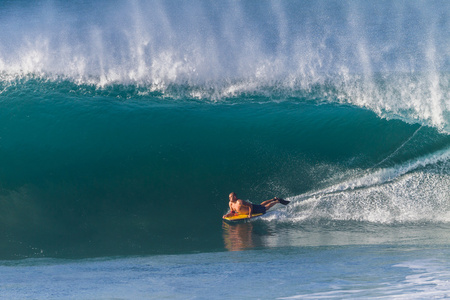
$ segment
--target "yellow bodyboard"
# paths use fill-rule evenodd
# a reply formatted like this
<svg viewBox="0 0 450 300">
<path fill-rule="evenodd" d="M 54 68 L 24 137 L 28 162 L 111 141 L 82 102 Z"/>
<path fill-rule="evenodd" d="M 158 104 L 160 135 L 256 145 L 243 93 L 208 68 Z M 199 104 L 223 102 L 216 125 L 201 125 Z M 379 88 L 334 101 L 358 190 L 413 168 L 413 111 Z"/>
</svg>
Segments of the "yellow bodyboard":
<svg viewBox="0 0 450 300">
<path fill-rule="evenodd" d="M 224 217 L 223 219 L 229 221 L 236 221 L 241 220 L 250 219 L 247 214 L 239 214 L 228 217 Z M 262 213 L 258 213 L 256 214 L 252 214 L 251 218 L 257 217 L 263 215 Z"/>
</svg>

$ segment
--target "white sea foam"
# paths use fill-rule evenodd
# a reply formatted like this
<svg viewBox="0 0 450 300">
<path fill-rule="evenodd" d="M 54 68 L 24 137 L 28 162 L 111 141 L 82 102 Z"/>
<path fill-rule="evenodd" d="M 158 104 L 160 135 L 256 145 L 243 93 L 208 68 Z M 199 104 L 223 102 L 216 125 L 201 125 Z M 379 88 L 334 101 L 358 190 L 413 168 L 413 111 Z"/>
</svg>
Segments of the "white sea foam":
<svg viewBox="0 0 450 300">
<path fill-rule="evenodd" d="M 301 195 L 291 198 L 292 202 L 287 208 L 265 219 L 282 222 L 301 222 L 319 220 L 349 220 L 362 221 L 386 224 L 401 222 L 450 222 L 450 149 L 446 149 L 436 153 L 390 168 L 374 170 L 370 170 L 365 174 L 315 192 Z"/>
<path fill-rule="evenodd" d="M 375 284 L 369 289 L 362 288 L 358 285 L 348 286 L 336 286 L 334 290 L 308 294 L 302 294 L 286 297 L 282 297 L 277 299 L 330 299 L 353 298 L 376 299 L 446 299 L 450 297 L 450 272 L 444 262 L 432 259 L 425 259 L 421 260 L 404 262 L 393 266 L 395 268 L 409 268 L 414 274 L 405 276 L 404 280 L 397 282 L 384 282 Z"/>
</svg>

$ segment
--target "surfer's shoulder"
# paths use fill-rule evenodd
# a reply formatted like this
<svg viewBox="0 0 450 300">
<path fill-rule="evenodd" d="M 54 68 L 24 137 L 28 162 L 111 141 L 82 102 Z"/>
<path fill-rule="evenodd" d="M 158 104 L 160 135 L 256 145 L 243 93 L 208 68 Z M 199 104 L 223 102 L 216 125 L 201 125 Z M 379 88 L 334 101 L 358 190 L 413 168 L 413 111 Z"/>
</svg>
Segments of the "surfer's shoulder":
<svg viewBox="0 0 450 300">
<path fill-rule="evenodd" d="M 242 200 L 243 199 L 239 199 L 236 201 L 240 204 L 238 205 L 245 206 L 249 206 L 252 204 L 248 201 Z"/>
</svg>

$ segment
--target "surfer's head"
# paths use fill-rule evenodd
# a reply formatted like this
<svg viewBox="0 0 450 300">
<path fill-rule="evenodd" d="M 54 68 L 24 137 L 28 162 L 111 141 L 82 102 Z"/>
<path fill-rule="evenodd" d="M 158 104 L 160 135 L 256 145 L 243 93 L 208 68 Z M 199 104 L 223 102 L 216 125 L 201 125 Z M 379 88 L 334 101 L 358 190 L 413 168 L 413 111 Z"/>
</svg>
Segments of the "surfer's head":
<svg viewBox="0 0 450 300">
<path fill-rule="evenodd" d="M 233 202 L 237 200 L 237 196 L 236 193 L 233 192 L 229 194 L 229 200 Z"/>
</svg>

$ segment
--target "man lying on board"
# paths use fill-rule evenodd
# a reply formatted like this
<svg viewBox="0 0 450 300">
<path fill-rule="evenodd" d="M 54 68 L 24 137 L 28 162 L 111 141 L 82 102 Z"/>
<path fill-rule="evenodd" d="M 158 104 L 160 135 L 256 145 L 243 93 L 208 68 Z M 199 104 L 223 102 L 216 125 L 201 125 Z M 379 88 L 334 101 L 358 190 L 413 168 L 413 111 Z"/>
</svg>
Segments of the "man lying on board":
<svg viewBox="0 0 450 300">
<path fill-rule="evenodd" d="M 263 214 L 269 209 L 278 203 L 286 205 L 290 202 L 276 197 L 272 199 L 264 201 L 260 205 L 256 205 L 240 199 L 238 199 L 236 193 L 233 192 L 229 194 L 229 204 L 230 212 L 223 216 L 223 218 L 232 216 L 238 214 L 248 214 L 249 219 L 253 214 L 261 213 Z"/>
</svg>

